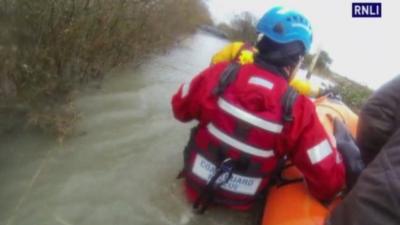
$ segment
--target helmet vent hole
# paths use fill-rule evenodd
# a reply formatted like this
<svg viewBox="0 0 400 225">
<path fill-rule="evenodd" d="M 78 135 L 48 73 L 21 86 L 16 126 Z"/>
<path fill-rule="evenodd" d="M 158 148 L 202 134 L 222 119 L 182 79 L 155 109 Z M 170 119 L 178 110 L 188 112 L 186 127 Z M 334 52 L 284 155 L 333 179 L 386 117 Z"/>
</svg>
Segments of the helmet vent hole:
<svg viewBox="0 0 400 225">
<path fill-rule="evenodd" d="M 282 24 L 283 23 L 279 23 L 275 25 L 273 29 L 274 32 L 281 35 L 284 33 L 284 28 Z"/>
</svg>

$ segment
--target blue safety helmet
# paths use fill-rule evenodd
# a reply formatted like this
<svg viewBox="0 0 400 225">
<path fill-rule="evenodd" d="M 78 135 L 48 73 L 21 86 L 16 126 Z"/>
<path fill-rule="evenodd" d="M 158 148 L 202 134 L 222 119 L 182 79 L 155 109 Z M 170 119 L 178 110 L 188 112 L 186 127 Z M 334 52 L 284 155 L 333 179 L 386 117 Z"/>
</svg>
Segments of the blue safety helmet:
<svg viewBox="0 0 400 225">
<path fill-rule="evenodd" d="M 306 52 L 308 52 L 311 46 L 312 40 L 312 29 L 310 24 L 307 18 L 300 13 L 294 10 L 287 9 L 282 7 L 274 7 L 265 14 L 259 21 L 256 28 L 258 32 L 259 32 L 266 36 L 275 42 L 282 44 L 286 44 L 295 41 L 300 41 L 304 46 Z"/>
</svg>

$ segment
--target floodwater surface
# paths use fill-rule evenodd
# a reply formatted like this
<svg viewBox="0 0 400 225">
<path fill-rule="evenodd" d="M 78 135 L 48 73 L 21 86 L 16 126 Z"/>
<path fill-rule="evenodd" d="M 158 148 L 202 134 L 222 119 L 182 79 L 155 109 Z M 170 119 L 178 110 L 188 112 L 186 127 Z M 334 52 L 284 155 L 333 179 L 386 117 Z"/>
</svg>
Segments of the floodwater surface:
<svg viewBox="0 0 400 225">
<path fill-rule="evenodd" d="M 154 57 L 138 68 L 133 67 L 109 76 L 103 82 L 100 88 L 90 88 L 82 92 L 77 98 L 75 105 L 81 113 L 74 135 L 60 144 L 53 138 L 37 132 L 29 131 L 11 133 L 0 136 L 0 225 L 123 225 L 127 224 L 148 225 L 166 225 L 250 224 L 251 215 L 223 209 L 211 209 L 204 216 L 193 215 L 190 204 L 184 199 L 181 181 L 175 178 L 182 166 L 182 151 L 187 140 L 190 128 L 195 123 L 183 124 L 173 119 L 169 100 L 181 83 L 189 80 L 208 65 L 212 54 L 227 42 L 200 32 L 184 41 L 176 48 L 163 55 Z"/>
</svg>

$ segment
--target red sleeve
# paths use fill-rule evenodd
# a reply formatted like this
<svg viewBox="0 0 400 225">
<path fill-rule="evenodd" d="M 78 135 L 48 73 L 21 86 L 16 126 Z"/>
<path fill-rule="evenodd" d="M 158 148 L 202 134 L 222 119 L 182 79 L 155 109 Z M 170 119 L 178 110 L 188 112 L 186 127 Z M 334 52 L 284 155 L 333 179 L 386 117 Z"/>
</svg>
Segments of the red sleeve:
<svg viewBox="0 0 400 225">
<path fill-rule="evenodd" d="M 342 188 L 345 182 L 345 172 L 340 153 L 333 146 L 325 130 L 319 120 L 313 103 L 307 98 L 303 96 L 299 96 L 294 105 L 293 111 L 294 121 L 289 125 L 288 134 L 285 141 L 286 149 L 290 149 L 289 156 L 296 166 L 300 169 L 304 176 L 310 192 L 317 198 L 321 200 L 328 200 L 333 198 Z"/>
<path fill-rule="evenodd" d="M 206 93 L 206 79 L 211 72 L 210 67 L 196 76 L 189 82 L 183 83 L 178 90 L 174 95 L 171 102 L 172 106 L 173 113 L 175 118 L 183 122 L 187 122 L 200 117 L 200 107 L 201 97 L 202 97 L 201 93 Z"/>
</svg>

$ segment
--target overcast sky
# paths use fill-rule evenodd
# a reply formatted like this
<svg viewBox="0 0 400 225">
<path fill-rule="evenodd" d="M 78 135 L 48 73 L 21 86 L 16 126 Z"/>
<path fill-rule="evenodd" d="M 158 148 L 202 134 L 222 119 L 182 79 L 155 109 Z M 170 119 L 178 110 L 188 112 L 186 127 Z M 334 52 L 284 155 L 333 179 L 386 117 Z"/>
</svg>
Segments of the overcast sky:
<svg viewBox="0 0 400 225">
<path fill-rule="evenodd" d="M 319 46 L 327 51 L 331 56 L 333 60 L 332 69 L 341 74 L 368 86 L 376 88 L 400 73 L 400 1 L 396 0 L 389 0 L 373 1 L 382 3 L 382 18 L 352 18 L 351 13 L 351 2 L 362 2 L 364 1 L 336 0 L 221 0 L 207 0 L 212 15 L 217 22 L 229 21 L 233 15 L 245 11 L 250 11 L 258 18 L 262 16 L 265 11 L 271 7 L 277 5 L 281 5 L 296 9 L 300 11 L 309 18 L 313 26 L 314 32 L 314 38 L 313 49 Z"/>
</svg>

